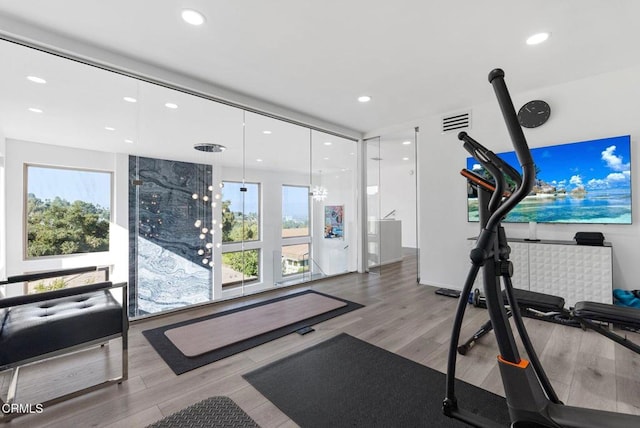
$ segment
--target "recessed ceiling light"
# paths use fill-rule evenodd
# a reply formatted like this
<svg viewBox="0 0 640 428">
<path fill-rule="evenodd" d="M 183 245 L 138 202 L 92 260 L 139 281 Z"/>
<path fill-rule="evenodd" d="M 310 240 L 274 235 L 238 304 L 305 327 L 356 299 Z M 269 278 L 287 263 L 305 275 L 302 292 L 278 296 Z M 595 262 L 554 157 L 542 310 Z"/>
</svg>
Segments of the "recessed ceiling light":
<svg viewBox="0 0 640 428">
<path fill-rule="evenodd" d="M 264 134 L 268 135 L 273 133 L 271 132 L 273 131 L 268 130 L 264 130 L 263 133 Z"/>
<path fill-rule="evenodd" d="M 174 103 L 168 102 L 166 104 L 165 102 L 165 107 L 169 108 L 170 109 L 177 109 L 178 107 L 178 105 Z"/>
<path fill-rule="evenodd" d="M 135 103 L 137 102 L 137 99 L 132 97 L 126 96 L 123 98 L 126 102 Z"/>
<path fill-rule="evenodd" d="M 42 78 L 35 76 L 27 76 L 27 79 L 32 82 L 41 84 L 45 84 L 46 82 L 46 80 Z"/>
<path fill-rule="evenodd" d="M 205 21 L 205 17 L 200 12 L 190 9 L 185 9 L 181 12 L 181 16 L 184 21 L 192 25 L 197 26 L 202 25 Z"/>
<path fill-rule="evenodd" d="M 331 158 L 327 157 L 324 157 L 323 160 L 328 160 Z"/>
<path fill-rule="evenodd" d="M 367 95 L 363 95 L 359 97 L 358 96 L 358 101 L 362 103 L 365 103 L 371 101 L 371 97 Z"/>
<path fill-rule="evenodd" d="M 408 141 L 403 141 L 403 143 L 401 144 L 406 145 L 410 145 L 411 143 L 411 141 L 406 140 Z"/>
<path fill-rule="evenodd" d="M 332 144 L 332 142 L 328 141 L 327 141 L 323 143 L 325 146 L 331 146 Z"/>
<path fill-rule="evenodd" d="M 550 37 L 550 33 L 546 32 L 543 32 L 532 35 L 525 42 L 529 45 L 534 45 L 539 44 L 545 41 Z"/>
<path fill-rule="evenodd" d="M 28 110 L 34 113 L 43 113 L 43 110 L 38 108 L 36 108 L 30 107 L 32 108 L 28 108 Z"/>
<path fill-rule="evenodd" d="M 115 131 L 115 128 L 110 126 L 105 126 L 104 129 L 110 131 Z"/>
<path fill-rule="evenodd" d="M 258 159 L 257 157 L 256 162 L 262 162 L 263 160 L 259 158 Z"/>
<path fill-rule="evenodd" d="M 133 140 L 129 139 L 125 139 L 124 142 L 130 144 L 134 143 L 133 142 Z"/>
<path fill-rule="evenodd" d="M 409 157 L 403 157 L 402 160 L 404 161 L 408 161 L 409 159 Z"/>
</svg>

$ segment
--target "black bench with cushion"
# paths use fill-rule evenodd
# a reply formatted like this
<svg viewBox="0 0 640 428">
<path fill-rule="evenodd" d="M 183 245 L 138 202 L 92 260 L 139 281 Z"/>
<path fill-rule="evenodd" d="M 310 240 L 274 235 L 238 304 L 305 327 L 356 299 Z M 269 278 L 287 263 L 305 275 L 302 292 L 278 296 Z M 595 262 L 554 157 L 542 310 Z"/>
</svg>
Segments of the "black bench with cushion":
<svg viewBox="0 0 640 428">
<path fill-rule="evenodd" d="M 564 309 L 564 299 L 557 296 L 513 288 L 513 292 L 522 315 L 557 323 L 590 329 L 635 352 L 640 354 L 640 345 L 612 331 L 611 326 L 621 327 L 633 331 L 640 331 L 640 308 L 626 307 L 610 304 L 584 301 L 576 303 L 575 307 L 570 309 Z M 459 345 L 457 349 L 460 354 L 465 355 L 475 344 L 479 339 L 492 330 L 491 320 L 481 326 L 479 330 L 465 342 Z M 474 292 L 473 305 L 486 308 L 485 298 Z M 503 290 L 505 306 L 509 304 L 506 295 Z"/>
<path fill-rule="evenodd" d="M 61 355 L 87 347 L 106 343 L 111 339 L 122 338 L 122 376 L 48 401 L 44 405 L 51 404 L 105 386 L 125 380 L 128 374 L 127 347 L 128 318 L 126 312 L 126 283 L 114 284 L 109 281 L 41 293 L 0 299 L 0 371 L 14 369 L 13 378 L 7 396 L 7 402 L 11 403 L 14 399 L 17 386 L 18 368 L 26 364 Z M 119 287 L 122 291 L 122 302 L 118 302 L 111 292 Z"/>
</svg>

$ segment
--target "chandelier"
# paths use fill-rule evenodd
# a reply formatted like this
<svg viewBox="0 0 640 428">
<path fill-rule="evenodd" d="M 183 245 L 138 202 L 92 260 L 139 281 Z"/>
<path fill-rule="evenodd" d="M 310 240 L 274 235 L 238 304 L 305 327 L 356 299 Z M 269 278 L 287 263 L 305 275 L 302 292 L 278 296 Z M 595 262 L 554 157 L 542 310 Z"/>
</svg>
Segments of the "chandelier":
<svg viewBox="0 0 640 428">
<path fill-rule="evenodd" d="M 312 198 L 316 201 L 323 201 L 327 198 L 328 194 L 328 192 L 326 188 L 322 186 L 317 185 L 313 187 L 311 194 L 312 194 Z"/>
<path fill-rule="evenodd" d="M 214 267 L 213 246 L 214 248 L 214 237 L 216 228 L 222 229 L 222 223 L 218 223 L 213 214 L 213 210 L 217 207 L 218 202 L 221 198 L 222 183 L 221 182 L 216 186 L 212 183 L 213 179 L 213 171 L 205 166 L 196 165 L 196 170 L 195 185 L 197 190 L 192 194 L 192 198 L 196 203 L 196 219 L 193 226 L 198 230 L 199 240 L 197 252 L 198 257 L 204 266 Z M 218 144 L 210 143 L 199 143 L 194 145 L 194 149 L 204 152 L 211 153 L 222 153 L 227 147 Z M 201 177 L 199 172 L 202 168 L 204 172 Z M 219 242 L 216 247 L 220 247 Z"/>
</svg>

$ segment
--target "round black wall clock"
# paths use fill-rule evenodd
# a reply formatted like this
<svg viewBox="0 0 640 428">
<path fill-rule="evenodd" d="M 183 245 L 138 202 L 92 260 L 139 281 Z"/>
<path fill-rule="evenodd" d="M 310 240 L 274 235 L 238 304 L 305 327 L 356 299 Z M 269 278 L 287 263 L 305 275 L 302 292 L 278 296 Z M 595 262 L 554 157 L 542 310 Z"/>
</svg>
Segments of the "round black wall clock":
<svg viewBox="0 0 640 428">
<path fill-rule="evenodd" d="M 541 126 L 549 119 L 551 111 L 549 104 L 541 100 L 535 100 L 525 103 L 518 112 L 518 120 L 521 126 L 528 128 L 535 128 Z"/>
</svg>

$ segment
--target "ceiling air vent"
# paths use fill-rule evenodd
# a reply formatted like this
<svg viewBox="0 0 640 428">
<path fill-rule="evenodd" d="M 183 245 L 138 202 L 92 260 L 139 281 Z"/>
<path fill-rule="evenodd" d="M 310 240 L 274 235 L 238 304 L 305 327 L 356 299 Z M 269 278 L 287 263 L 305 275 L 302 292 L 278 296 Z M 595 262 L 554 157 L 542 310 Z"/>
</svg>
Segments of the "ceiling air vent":
<svg viewBox="0 0 640 428">
<path fill-rule="evenodd" d="M 471 113 L 469 110 L 468 112 L 460 113 L 455 114 L 446 116 L 442 118 L 442 132 L 446 132 L 471 127 Z"/>
</svg>

